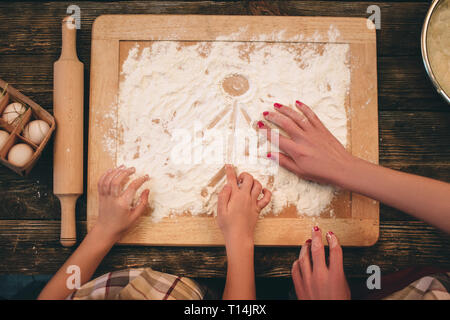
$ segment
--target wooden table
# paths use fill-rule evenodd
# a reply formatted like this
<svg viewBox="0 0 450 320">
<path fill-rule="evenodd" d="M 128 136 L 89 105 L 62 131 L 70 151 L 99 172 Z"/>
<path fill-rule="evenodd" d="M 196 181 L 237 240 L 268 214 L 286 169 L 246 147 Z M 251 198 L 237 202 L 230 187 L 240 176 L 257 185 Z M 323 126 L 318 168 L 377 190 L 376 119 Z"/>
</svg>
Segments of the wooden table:
<svg viewBox="0 0 450 320">
<path fill-rule="evenodd" d="M 406 2 L 308 1 L 261 1 L 227 2 L 201 1 L 190 2 L 178 1 L 127 1 L 122 3 L 90 2 L 77 1 L 81 11 L 81 28 L 78 32 L 78 51 L 80 60 L 85 63 L 85 123 L 87 128 L 91 35 L 93 19 L 102 14 L 136 14 L 140 13 L 274 15 L 335 16 L 368 17 L 367 6 L 375 4 L 381 8 L 381 29 L 377 31 L 380 149 L 380 163 L 385 166 L 450 182 L 450 108 L 437 94 L 428 80 L 420 56 L 420 35 L 422 22 L 429 6 L 429 1 Z M 28 178 L 23 178 L 4 167 L 0 167 L 0 273 L 17 274 L 53 274 L 75 249 L 61 247 L 59 243 L 60 215 L 59 203 L 52 193 L 52 145 L 50 145 Z M 61 43 L 60 22 L 71 2 L 8 2 L 0 4 L 0 76 L 47 109 L 52 112 L 52 85 L 53 63 L 59 56 Z M 429 265 L 450 268 L 450 238 L 443 233 L 394 209 L 381 205 L 380 240 L 371 248 L 344 248 L 344 261 L 347 275 L 352 278 L 364 278 L 367 266 L 374 264 L 380 266 L 383 274 L 415 265 Z M 145 247 L 121 246 L 113 248 L 98 269 L 98 274 L 128 267 L 150 266 L 158 270 L 193 277 L 225 277 L 226 256 L 224 248 Z M 256 275 L 260 277 L 289 277 L 292 263 L 297 256 L 299 248 L 257 248 L 255 254 Z M 77 215 L 78 239 L 82 239 L 86 231 L 86 196 L 78 200 Z"/>
</svg>

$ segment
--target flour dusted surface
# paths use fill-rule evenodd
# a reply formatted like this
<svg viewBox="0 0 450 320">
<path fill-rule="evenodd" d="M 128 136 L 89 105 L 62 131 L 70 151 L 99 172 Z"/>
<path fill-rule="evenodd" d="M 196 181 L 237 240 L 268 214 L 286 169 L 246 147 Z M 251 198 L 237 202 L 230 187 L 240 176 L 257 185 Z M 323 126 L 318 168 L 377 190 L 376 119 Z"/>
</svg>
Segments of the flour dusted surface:
<svg viewBox="0 0 450 320">
<path fill-rule="evenodd" d="M 246 170 L 273 192 L 271 204 L 263 211 L 277 213 L 289 205 L 295 205 L 299 213 L 317 217 L 330 204 L 335 192 L 333 187 L 303 180 L 282 168 L 278 168 L 266 155 L 268 150 L 276 150 L 254 128 L 255 122 L 262 119 L 262 111 L 272 110 L 274 101 L 291 106 L 297 99 L 309 105 L 341 143 L 347 145 L 347 120 L 345 108 L 345 101 L 350 82 L 350 72 L 347 62 L 348 44 L 313 44 L 258 42 L 195 42 L 155 41 L 149 47 L 141 48 L 137 46 L 131 49 L 122 67 L 123 79 L 119 89 L 117 127 L 120 133 L 120 142 L 116 149 L 110 147 L 110 152 L 116 152 L 117 163 L 135 167 L 137 176 L 149 174 L 152 179 L 141 188 L 150 188 L 149 202 L 152 208 L 151 218 L 156 221 L 171 214 L 189 213 L 193 214 L 214 213 L 217 205 L 217 192 L 224 186 L 223 165 L 227 161 L 235 164 L 238 174 Z M 257 141 L 256 160 L 250 161 L 245 156 L 253 143 L 238 140 L 241 135 L 248 136 L 250 141 Z"/>
</svg>

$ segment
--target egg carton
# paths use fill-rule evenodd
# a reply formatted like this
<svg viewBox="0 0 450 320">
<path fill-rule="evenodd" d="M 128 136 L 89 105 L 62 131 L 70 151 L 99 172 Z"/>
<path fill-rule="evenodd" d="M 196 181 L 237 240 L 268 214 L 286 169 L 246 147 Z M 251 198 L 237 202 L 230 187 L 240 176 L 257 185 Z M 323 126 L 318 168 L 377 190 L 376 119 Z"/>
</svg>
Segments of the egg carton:
<svg viewBox="0 0 450 320">
<path fill-rule="evenodd" d="M 0 130 L 6 131 L 10 134 L 6 142 L 0 149 L 0 163 L 14 171 L 20 175 L 25 176 L 29 173 L 34 166 L 41 155 L 56 127 L 55 118 L 39 105 L 13 87 L 0 79 Z M 32 120 L 43 120 L 48 124 L 50 128 L 42 142 L 38 145 L 25 137 L 23 132 L 26 125 Z M 30 146 L 33 150 L 33 155 L 27 163 L 20 167 L 13 164 L 8 161 L 8 154 L 11 148 L 18 143 L 24 143 Z M 26 111 L 17 118 L 13 123 L 9 123 L 3 120 L 3 112 L 8 105 L 17 102 L 24 106 Z"/>
</svg>

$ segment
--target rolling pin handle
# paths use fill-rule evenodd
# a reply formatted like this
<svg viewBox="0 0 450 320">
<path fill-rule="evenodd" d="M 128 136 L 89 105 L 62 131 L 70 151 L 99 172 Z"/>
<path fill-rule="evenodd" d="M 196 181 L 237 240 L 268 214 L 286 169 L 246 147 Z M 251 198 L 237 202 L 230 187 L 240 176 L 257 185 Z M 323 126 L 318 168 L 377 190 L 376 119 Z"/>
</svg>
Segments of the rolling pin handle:
<svg viewBox="0 0 450 320">
<path fill-rule="evenodd" d="M 65 17 L 62 23 L 62 47 L 60 59 L 73 59 L 78 60 L 77 56 L 76 47 L 76 29 L 72 22 L 71 17 Z"/>
<path fill-rule="evenodd" d="M 76 242 L 76 227 L 75 214 L 76 202 L 79 195 L 75 194 L 70 194 L 68 195 L 56 195 L 60 199 L 61 207 L 61 227 L 60 242 L 64 247 L 68 247 L 73 246 Z"/>
</svg>

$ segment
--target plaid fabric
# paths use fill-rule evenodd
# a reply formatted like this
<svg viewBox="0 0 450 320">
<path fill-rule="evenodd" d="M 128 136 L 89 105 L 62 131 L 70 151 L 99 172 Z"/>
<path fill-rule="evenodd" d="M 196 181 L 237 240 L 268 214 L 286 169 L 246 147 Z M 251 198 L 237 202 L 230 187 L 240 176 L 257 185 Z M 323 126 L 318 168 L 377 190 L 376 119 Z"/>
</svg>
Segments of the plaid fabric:
<svg viewBox="0 0 450 320">
<path fill-rule="evenodd" d="M 87 283 L 70 295 L 67 299 L 80 300 L 180 300 L 201 300 L 205 294 L 204 290 L 193 280 L 155 271 L 150 268 L 141 268 L 139 269 L 129 269 L 118 271 L 108 273 Z"/>
<path fill-rule="evenodd" d="M 168 274 L 155 271 L 150 268 L 141 268 L 139 269 L 128 269 L 108 273 L 97 278 L 87 283 L 70 295 L 67 299 L 82 300 L 111 300 L 115 299 L 124 300 L 199 300 L 205 297 L 206 291 L 201 286 L 191 279 Z M 383 299 L 390 300 L 450 300 L 450 273 L 446 273 L 423 277 L 413 282 L 405 288 L 394 293 Z"/>
<path fill-rule="evenodd" d="M 405 288 L 392 294 L 385 298 L 387 300 L 450 300 L 450 296 L 449 292 L 450 286 L 450 273 L 446 273 L 444 274 L 438 274 L 436 275 L 423 277 L 415 281 L 409 285 Z"/>
</svg>

